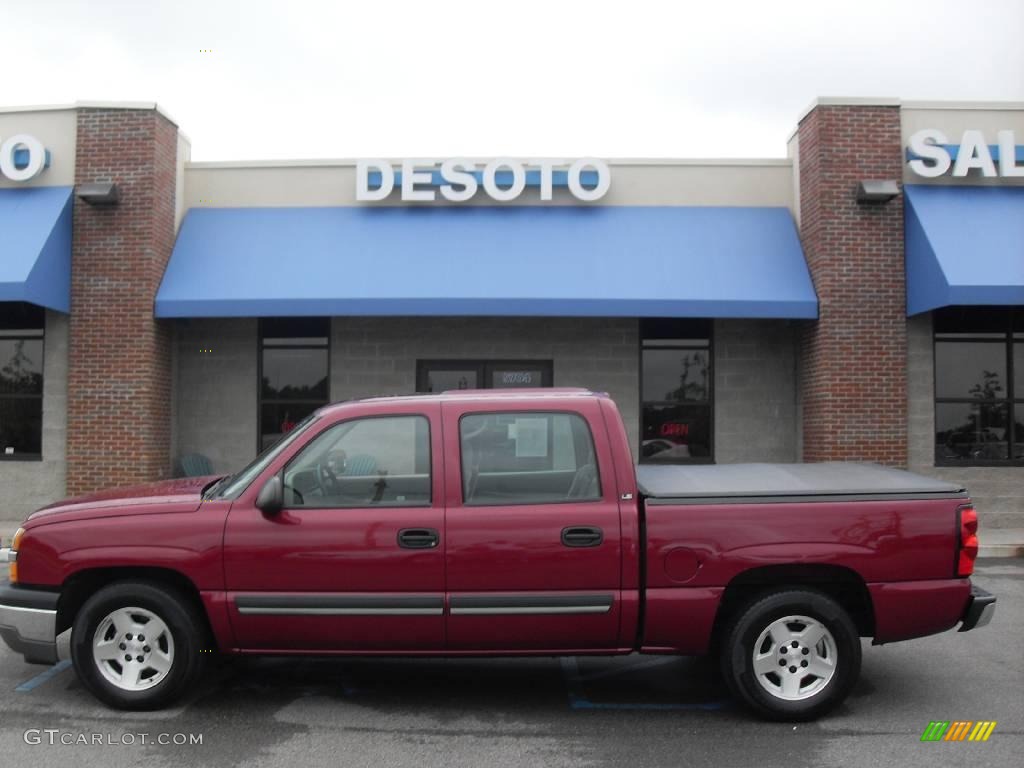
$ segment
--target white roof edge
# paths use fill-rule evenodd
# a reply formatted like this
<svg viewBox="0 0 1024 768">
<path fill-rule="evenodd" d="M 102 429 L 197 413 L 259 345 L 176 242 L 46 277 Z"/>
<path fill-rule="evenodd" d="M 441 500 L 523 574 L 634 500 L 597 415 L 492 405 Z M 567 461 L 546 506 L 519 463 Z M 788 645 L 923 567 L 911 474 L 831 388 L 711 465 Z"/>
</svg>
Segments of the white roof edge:
<svg viewBox="0 0 1024 768">
<path fill-rule="evenodd" d="M 874 106 L 897 107 L 901 106 L 901 99 L 893 97 L 817 97 L 804 109 L 800 112 L 797 118 L 797 124 L 803 121 L 809 113 L 819 106 Z"/>
<path fill-rule="evenodd" d="M 1024 111 L 1024 101 L 952 101 L 930 100 L 909 100 L 902 103 L 902 109 L 909 110 L 981 110 L 1004 111 Z"/>
<path fill-rule="evenodd" d="M 817 106 L 893 106 L 909 110 L 965 110 L 1024 111 L 1024 101 L 968 100 L 915 100 L 885 97 L 818 97 L 799 113 L 797 120 L 798 125 Z"/>
<path fill-rule="evenodd" d="M 126 110 L 153 110 L 155 111 L 177 127 L 179 123 L 170 113 L 156 102 L 114 101 L 98 100 L 75 101 L 75 108 L 121 109 Z"/>
<path fill-rule="evenodd" d="M 64 104 L 11 106 L 0 107 L 0 113 L 11 113 L 77 110 L 83 108 L 138 110 L 154 110 L 177 127 L 179 123 L 170 113 L 156 102 L 89 100 Z"/>
<path fill-rule="evenodd" d="M 76 104 L 48 104 L 44 105 L 10 106 L 0 106 L 0 114 L 31 112 L 68 111 L 76 109 Z"/>
<path fill-rule="evenodd" d="M 763 158 L 759 159 L 725 158 L 694 159 L 672 158 L 652 159 L 644 158 L 609 158 L 605 161 L 614 166 L 691 166 L 696 167 L 709 166 L 789 167 L 793 164 L 791 158 Z M 340 159 L 253 160 L 231 161 L 191 161 L 185 164 L 187 169 L 225 169 L 270 168 L 353 167 L 360 158 L 344 158 Z M 403 160 L 394 158 L 379 158 L 399 165 Z M 472 162 L 486 162 L 489 158 L 464 158 Z M 527 162 L 538 158 L 532 157 L 517 158 Z"/>
</svg>

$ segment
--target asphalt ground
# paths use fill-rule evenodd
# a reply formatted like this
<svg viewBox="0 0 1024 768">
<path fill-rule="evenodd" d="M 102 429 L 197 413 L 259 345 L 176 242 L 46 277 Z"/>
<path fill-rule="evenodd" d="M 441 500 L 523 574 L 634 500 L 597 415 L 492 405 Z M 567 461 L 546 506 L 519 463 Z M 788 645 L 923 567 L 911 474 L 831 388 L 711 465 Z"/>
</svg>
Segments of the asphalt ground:
<svg viewBox="0 0 1024 768">
<path fill-rule="evenodd" d="M 1003 559 L 980 562 L 975 582 L 998 595 L 997 615 L 989 627 L 874 648 L 866 642 L 862 675 L 854 694 L 839 710 L 819 722 L 797 725 L 760 722 L 728 698 L 710 663 L 703 659 L 634 656 L 618 658 L 463 660 L 331 660 L 245 659 L 217 665 L 201 688 L 178 707 L 155 713 L 121 713 L 104 708 L 84 691 L 66 664 L 51 668 L 28 665 L 4 647 L 0 652 L 0 766 L 148 766 L 390 766 L 498 768 L 505 766 L 702 766 L 815 766 L 1020 766 L 1024 743 L 1024 561 Z M 989 741 L 921 743 L 922 731 L 933 720 L 997 721 Z M 202 744 L 173 744 L 178 734 L 202 737 Z M 157 744 L 163 733 L 173 743 Z"/>
</svg>

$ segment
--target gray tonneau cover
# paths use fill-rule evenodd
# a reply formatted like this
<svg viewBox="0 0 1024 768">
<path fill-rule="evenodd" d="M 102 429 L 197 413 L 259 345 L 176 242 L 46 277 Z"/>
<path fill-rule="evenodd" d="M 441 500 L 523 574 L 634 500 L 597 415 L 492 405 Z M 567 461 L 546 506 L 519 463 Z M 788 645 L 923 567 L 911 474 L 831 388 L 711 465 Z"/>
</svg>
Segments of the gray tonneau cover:
<svg viewBox="0 0 1024 768">
<path fill-rule="evenodd" d="M 684 498 L 691 499 L 728 497 L 905 495 L 915 497 L 943 496 L 964 493 L 964 487 L 936 479 L 874 464 L 834 462 L 808 464 L 780 464 L 758 463 L 715 465 L 641 465 L 636 468 L 640 493 L 652 499 Z"/>
</svg>

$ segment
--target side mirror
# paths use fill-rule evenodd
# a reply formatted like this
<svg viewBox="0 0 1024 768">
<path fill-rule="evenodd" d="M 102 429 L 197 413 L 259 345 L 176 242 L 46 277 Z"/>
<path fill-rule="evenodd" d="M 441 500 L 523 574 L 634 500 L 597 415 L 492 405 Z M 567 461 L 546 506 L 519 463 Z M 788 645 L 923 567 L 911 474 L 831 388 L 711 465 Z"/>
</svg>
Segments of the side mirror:
<svg viewBox="0 0 1024 768">
<path fill-rule="evenodd" d="M 260 510 L 266 514 L 274 515 L 281 511 L 283 507 L 283 485 L 280 475 L 275 475 L 267 480 L 259 492 L 254 505 Z"/>
</svg>

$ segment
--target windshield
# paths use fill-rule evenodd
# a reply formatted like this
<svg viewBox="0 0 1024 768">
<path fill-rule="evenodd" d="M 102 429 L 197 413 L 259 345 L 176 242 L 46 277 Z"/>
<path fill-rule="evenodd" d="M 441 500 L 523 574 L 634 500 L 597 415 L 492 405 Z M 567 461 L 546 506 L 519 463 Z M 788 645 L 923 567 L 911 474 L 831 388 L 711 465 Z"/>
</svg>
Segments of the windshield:
<svg viewBox="0 0 1024 768">
<path fill-rule="evenodd" d="M 220 481 L 210 489 L 208 498 L 221 498 L 232 499 L 237 498 L 262 471 L 281 453 L 314 423 L 320 417 L 314 412 L 259 455 L 247 466 L 239 472 Z"/>
</svg>

